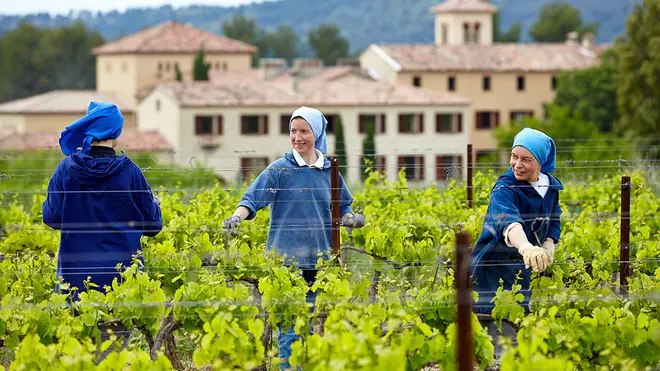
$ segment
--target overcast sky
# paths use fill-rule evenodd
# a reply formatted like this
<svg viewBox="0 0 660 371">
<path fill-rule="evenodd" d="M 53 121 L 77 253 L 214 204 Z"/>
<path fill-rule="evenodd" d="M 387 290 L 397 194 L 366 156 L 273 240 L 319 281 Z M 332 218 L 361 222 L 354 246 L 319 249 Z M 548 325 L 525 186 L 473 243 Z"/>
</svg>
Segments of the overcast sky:
<svg viewBox="0 0 660 371">
<path fill-rule="evenodd" d="M 0 0 L 0 14 L 23 14 L 39 12 L 46 12 L 54 14 L 68 14 L 69 10 L 77 11 L 81 10 L 104 11 L 114 10 L 123 11 L 130 7 L 158 7 L 162 5 L 171 4 L 174 8 L 184 6 L 197 4 L 206 5 L 231 6 L 264 1 L 264 0 L 170 0 L 61 0 Z"/>
</svg>

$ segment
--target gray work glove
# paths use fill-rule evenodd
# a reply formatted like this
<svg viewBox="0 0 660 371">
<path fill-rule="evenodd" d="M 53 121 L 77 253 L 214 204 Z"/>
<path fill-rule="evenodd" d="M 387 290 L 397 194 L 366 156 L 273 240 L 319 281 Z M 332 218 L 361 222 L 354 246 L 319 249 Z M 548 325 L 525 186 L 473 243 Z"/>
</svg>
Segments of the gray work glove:
<svg viewBox="0 0 660 371">
<path fill-rule="evenodd" d="M 241 222 L 241 218 L 240 217 L 236 215 L 232 215 L 231 217 L 227 218 L 223 221 L 222 226 L 225 229 L 231 230 L 235 230 Z"/>
<path fill-rule="evenodd" d="M 360 228 L 364 226 L 366 222 L 364 216 L 356 213 L 352 215 L 346 214 L 341 218 L 341 224 L 346 227 L 353 229 Z"/>
</svg>

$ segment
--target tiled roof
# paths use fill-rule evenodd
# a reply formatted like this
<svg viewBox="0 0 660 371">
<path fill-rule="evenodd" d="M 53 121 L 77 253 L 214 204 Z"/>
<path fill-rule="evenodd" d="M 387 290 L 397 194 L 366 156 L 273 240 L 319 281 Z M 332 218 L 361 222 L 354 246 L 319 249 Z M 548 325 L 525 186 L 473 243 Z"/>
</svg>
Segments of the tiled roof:
<svg viewBox="0 0 660 371">
<path fill-rule="evenodd" d="M 253 84 L 262 82 L 259 69 L 254 68 L 252 69 L 234 69 L 225 71 L 217 70 L 213 70 L 209 71 L 209 81 L 216 85 L 232 85 Z M 352 75 L 363 76 L 367 77 L 365 72 L 353 67 L 345 66 L 333 66 L 326 67 L 320 72 L 301 80 L 301 84 L 332 81 Z M 292 80 L 291 68 L 284 72 L 267 80 L 272 83 L 291 84 Z M 147 96 L 153 89 L 156 85 L 139 89 L 137 94 L 139 101 Z M 193 82 L 191 74 L 183 74 L 183 82 L 189 83 Z"/>
<path fill-rule="evenodd" d="M 253 53 L 257 51 L 256 47 L 234 39 L 204 31 L 187 24 L 172 21 L 168 21 L 159 25 L 145 29 L 136 33 L 105 44 L 92 50 L 94 55 L 136 53 L 140 54 L 155 53 L 196 53 L 203 47 L 207 53 Z"/>
<path fill-rule="evenodd" d="M 25 98 L 7 102 L 0 104 L 0 113 L 13 114 L 48 113 L 75 113 L 84 114 L 88 107 L 90 101 L 100 101 L 116 104 L 123 113 L 130 113 L 134 111 L 132 104 L 121 93 L 111 92 L 103 92 L 92 90 L 53 90 L 53 91 Z"/>
<path fill-rule="evenodd" d="M 15 134 L 0 138 L 0 150 L 12 151 L 59 150 L 59 144 L 60 132 L 48 132 L 46 133 L 25 133 Z M 158 131 L 154 130 L 143 131 L 125 130 L 119 138 L 119 144 L 116 150 L 121 150 L 137 152 L 169 152 L 173 151 L 172 147 Z"/>
<path fill-rule="evenodd" d="M 573 70 L 585 68 L 599 63 L 598 54 L 605 49 L 599 45 L 590 50 L 584 48 L 580 45 L 560 44 L 519 44 L 465 45 L 441 45 L 429 44 L 407 45 L 371 45 L 376 54 L 389 56 L 401 71 L 425 71 L 448 72 L 456 71 L 503 72 L 511 71 L 530 72 Z"/>
<path fill-rule="evenodd" d="M 286 82 L 256 81 L 239 83 L 199 82 L 170 83 L 160 85 L 171 97 L 181 105 L 187 107 L 248 106 L 289 106 L 306 105 L 341 106 L 368 106 L 405 105 L 411 106 L 424 105 L 468 105 L 471 100 L 454 94 L 436 92 L 426 89 L 400 85 L 393 85 L 357 76 L 348 76 L 338 81 L 299 82 L 295 90 L 293 81 Z"/>
<path fill-rule="evenodd" d="M 435 14 L 439 13 L 480 12 L 496 13 L 498 10 L 497 6 L 491 4 L 486 0 L 447 0 L 431 8 L 430 11 Z"/>
</svg>

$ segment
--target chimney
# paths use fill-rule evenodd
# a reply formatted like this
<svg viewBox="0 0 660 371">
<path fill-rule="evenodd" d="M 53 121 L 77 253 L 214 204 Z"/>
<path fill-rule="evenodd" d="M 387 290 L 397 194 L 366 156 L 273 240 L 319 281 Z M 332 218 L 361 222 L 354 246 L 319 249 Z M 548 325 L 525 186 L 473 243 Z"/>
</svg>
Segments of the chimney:
<svg viewBox="0 0 660 371">
<path fill-rule="evenodd" d="M 294 60 L 293 71 L 302 79 L 315 75 L 323 71 L 324 65 L 322 60 L 318 58 L 298 58 Z"/>
<path fill-rule="evenodd" d="M 567 34 L 566 44 L 571 45 L 579 45 L 579 35 L 576 31 L 572 31 Z"/>
<path fill-rule="evenodd" d="M 589 32 L 588 32 L 584 34 L 582 38 L 582 47 L 586 49 L 591 50 L 593 46 L 594 38 L 594 37 L 593 33 Z"/>
<path fill-rule="evenodd" d="M 267 80 L 275 77 L 283 73 L 287 70 L 288 66 L 286 60 L 282 58 L 261 58 L 259 61 L 259 74 L 261 80 Z"/>
</svg>

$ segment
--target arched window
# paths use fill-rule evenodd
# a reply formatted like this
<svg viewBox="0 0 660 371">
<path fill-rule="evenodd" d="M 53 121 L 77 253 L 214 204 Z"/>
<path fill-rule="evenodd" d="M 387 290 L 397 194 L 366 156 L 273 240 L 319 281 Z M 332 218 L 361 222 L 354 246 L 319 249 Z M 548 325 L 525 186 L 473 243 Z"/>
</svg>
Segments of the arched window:
<svg viewBox="0 0 660 371">
<path fill-rule="evenodd" d="M 477 43 L 477 45 L 480 41 L 480 24 L 481 23 L 477 22 L 474 24 L 473 39 L 474 43 Z"/>
<path fill-rule="evenodd" d="M 469 23 L 465 22 L 464 24 L 463 22 L 463 34 L 464 44 L 470 44 L 471 42 L 470 30 L 470 26 Z"/>
</svg>

